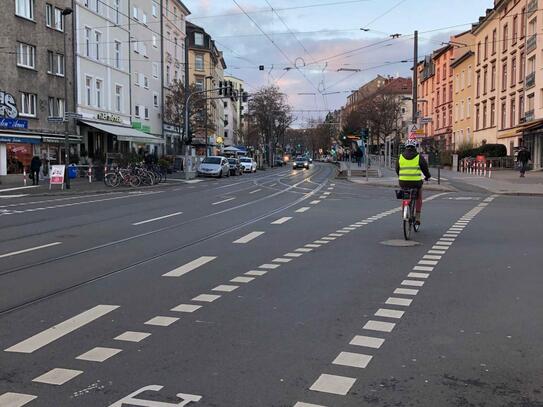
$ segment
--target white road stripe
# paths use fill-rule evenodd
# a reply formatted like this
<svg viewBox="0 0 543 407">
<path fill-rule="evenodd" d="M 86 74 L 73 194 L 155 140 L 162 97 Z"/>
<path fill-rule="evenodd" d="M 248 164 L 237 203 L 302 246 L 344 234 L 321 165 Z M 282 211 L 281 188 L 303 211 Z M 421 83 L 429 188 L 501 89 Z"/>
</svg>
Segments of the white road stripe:
<svg viewBox="0 0 543 407">
<path fill-rule="evenodd" d="M 312 251 L 314 249 L 306 248 L 299 248 L 294 251 L 296 252 L 307 253 Z"/>
<path fill-rule="evenodd" d="M 31 353 L 86 325 L 120 307 L 119 306 L 113 305 L 98 305 L 71 318 L 39 333 L 5 350 L 6 352 Z"/>
<path fill-rule="evenodd" d="M 404 311 L 401 311 L 388 309 L 380 308 L 374 315 L 378 317 L 392 318 L 399 319 L 404 315 Z"/>
<path fill-rule="evenodd" d="M 366 368 L 373 356 L 363 354 L 348 352 L 341 352 L 332 363 L 333 364 L 351 367 L 360 368 Z"/>
<path fill-rule="evenodd" d="M 417 295 L 419 291 L 418 289 L 410 289 L 402 288 L 398 288 L 394 290 L 394 294 L 407 295 Z"/>
<path fill-rule="evenodd" d="M 260 269 L 265 269 L 269 270 L 278 268 L 281 265 L 277 264 L 263 264 L 258 267 Z"/>
<path fill-rule="evenodd" d="M 295 407 L 327 407 L 325 406 L 319 405 L 308 403 L 301 402 L 297 402 L 294 406 Z"/>
<path fill-rule="evenodd" d="M 433 271 L 434 269 L 434 267 L 428 266 L 417 266 L 413 267 L 413 270 L 418 271 Z"/>
<path fill-rule="evenodd" d="M 4 258 L 34 251 L 46 248 L 51 247 L 62 244 L 61 242 L 54 242 L 52 243 L 51 243 L 26 249 L 21 250 L 8 253 L 0 255 L 0 258 Z"/>
<path fill-rule="evenodd" d="M 439 260 L 443 257 L 439 255 L 425 255 L 424 254 L 423 259 L 434 260 Z"/>
<path fill-rule="evenodd" d="M 431 247 L 433 248 L 431 249 L 440 250 L 448 250 L 449 248 L 448 246 L 444 246 L 436 245 Z"/>
<path fill-rule="evenodd" d="M 165 327 L 169 326 L 175 322 L 179 320 L 179 318 L 162 316 L 157 316 L 149 320 L 144 323 L 145 325 L 160 326 Z"/>
<path fill-rule="evenodd" d="M 59 368 L 55 368 L 37 377 L 32 380 L 34 382 L 47 384 L 60 386 L 71 380 L 76 377 L 83 373 L 84 371 Z M 5 405 L 0 403 L 0 407 Z"/>
<path fill-rule="evenodd" d="M 283 255 L 286 257 L 290 257 L 297 258 L 302 256 L 302 253 L 287 253 Z"/>
<path fill-rule="evenodd" d="M 81 355 L 76 357 L 76 359 L 81 360 L 101 363 L 110 358 L 114 356 L 122 351 L 122 349 L 109 348 L 101 347 L 96 347 Z"/>
<path fill-rule="evenodd" d="M 216 300 L 221 297 L 221 295 L 203 294 L 202 294 L 195 297 L 191 300 L 193 301 L 204 302 L 212 302 Z"/>
<path fill-rule="evenodd" d="M 409 280 L 403 280 L 401 284 L 401 285 L 410 286 L 422 287 L 424 284 L 424 282 L 423 281 Z"/>
<path fill-rule="evenodd" d="M 26 189 L 37 188 L 40 186 L 38 185 L 34 186 L 28 186 L 18 187 L 10 188 L 0 189 L 0 193 L 12 191 L 21 190 Z"/>
<path fill-rule="evenodd" d="M 318 248 L 322 246 L 323 245 L 317 244 L 306 244 L 305 247 L 314 248 Z"/>
<path fill-rule="evenodd" d="M 327 240 L 317 240 L 312 243 L 323 245 L 321 244 L 327 244 L 331 242 Z"/>
<path fill-rule="evenodd" d="M 311 201 L 310 204 L 313 205 L 319 204 L 321 201 L 319 200 L 313 200 L 315 201 Z"/>
<path fill-rule="evenodd" d="M 151 336 L 151 333 L 141 332 L 127 331 L 122 334 L 114 338 L 114 340 L 122 341 L 133 342 L 137 343 L 150 336 Z"/>
<path fill-rule="evenodd" d="M 258 192 L 262 190 L 263 189 L 257 189 L 252 191 L 248 194 L 253 194 Z"/>
<path fill-rule="evenodd" d="M 328 241 L 333 241 L 337 239 L 336 237 L 330 237 L 326 236 L 328 237 L 323 237 L 320 239 Z"/>
<path fill-rule="evenodd" d="M 357 335 L 351 340 L 350 345 L 367 347 L 375 349 L 379 349 L 385 341 L 385 340 L 381 338 L 371 337 L 367 336 Z"/>
<path fill-rule="evenodd" d="M 246 277 L 241 276 L 234 278 L 230 280 L 230 282 L 237 283 L 248 283 L 254 280 L 256 278 L 252 277 Z"/>
<path fill-rule="evenodd" d="M 213 205 L 217 205 L 231 201 L 237 198 L 233 197 L 231 198 L 230 198 L 223 200 L 213 203 L 211 204 Z"/>
<path fill-rule="evenodd" d="M 412 301 L 411 299 L 397 298 L 393 297 L 389 297 L 385 303 L 390 305 L 409 306 L 411 305 Z"/>
<path fill-rule="evenodd" d="M 287 263 L 292 261 L 292 259 L 286 258 L 275 258 L 276 259 L 272 260 L 272 262 L 281 263 Z"/>
<path fill-rule="evenodd" d="M 342 234 L 335 233 L 331 233 L 327 236 L 334 237 L 341 237 L 344 235 Z"/>
<path fill-rule="evenodd" d="M 446 254 L 446 252 L 441 250 L 429 250 L 428 253 L 431 254 L 442 255 Z"/>
<path fill-rule="evenodd" d="M 292 217 L 285 217 L 278 219 L 275 221 L 271 222 L 271 224 L 276 225 L 280 225 L 285 223 L 292 219 Z"/>
<path fill-rule="evenodd" d="M 238 244 L 245 244 L 251 241 L 264 234 L 266 232 L 255 231 L 257 232 L 252 232 L 234 241 L 233 243 Z"/>
<path fill-rule="evenodd" d="M 333 394 L 342 395 L 346 395 L 349 391 L 356 381 L 356 379 L 348 377 L 325 374 L 321 374 L 320 376 L 314 383 L 310 388 L 310 390 L 315 391 Z"/>
<path fill-rule="evenodd" d="M 420 278 L 424 279 L 428 278 L 430 274 L 426 273 L 422 273 L 412 272 L 408 274 L 409 279 L 410 278 Z"/>
<path fill-rule="evenodd" d="M 433 260 L 420 260 L 418 263 L 418 264 L 423 265 L 435 266 L 440 262 Z"/>
<path fill-rule="evenodd" d="M 184 265 L 165 274 L 162 276 L 169 277 L 179 277 L 204 265 L 216 259 L 216 256 L 203 256 L 190 262 Z"/>
<path fill-rule="evenodd" d="M 180 215 L 184 212 L 178 212 L 167 215 L 166 215 L 159 217 L 131 224 L 134 226 L 138 226 L 144 224 L 161 220 L 176 216 Z"/>
<path fill-rule="evenodd" d="M 243 274 L 253 276 L 262 276 L 268 273 L 267 271 L 259 270 L 252 270 Z"/>
<path fill-rule="evenodd" d="M 37 398 L 37 396 L 19 393 L 8 392 L 0 395 L 0 407 L 21 407 L 29 403 Z"/>
<path fill-rule="evenodd" d="M 239 286 L 233 285 L 220 285 L 212 289 L 212 291 L 225 292 L 231 292 L 239 288 Z"/>
<path fill-rule="evenodd" d="M 202 307 L 201 305 L 189 304 L 181 304 L 171 309 L 171 311 L 176 312 L 192 313 L 196 311 Z"/>
<path fill-rule="evenodd" d="M 310 207 L 302 207 L 295 211 L 297 213 L 303 213 L 310 209 Z"/>
<path fill-rule="evenodd" d="M 378 331 L 383 332 L 391 332 L 395 326 L 395 323 L 386 322 L 370 320 L 364 325 L 363 329 Z"/>
</svg>

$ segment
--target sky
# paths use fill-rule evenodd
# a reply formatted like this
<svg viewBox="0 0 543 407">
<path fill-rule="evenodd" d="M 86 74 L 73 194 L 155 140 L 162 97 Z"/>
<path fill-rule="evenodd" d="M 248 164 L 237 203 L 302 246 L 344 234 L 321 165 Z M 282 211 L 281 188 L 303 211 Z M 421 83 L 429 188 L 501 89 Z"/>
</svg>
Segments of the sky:
<svg viewBox="0 0 543 407">
<path fill-rule="evenodd" d="M 349 93 L 377 75 L 410 76 L 413 63 L 413 31 L 419 30 L 419 57 L 438 48 L 454 34 L 467 30 L 493 4 L 493 0 L 183 0 L 191 13 L 188 20 L 203 27 L 214 38 L 219 49 L 223 52 L 227 66 L 226 73 L 246 81 L 245 88 L 250 92 L 275 83 L 287 95 L 288 101 L 293 107 L 297 127 L 303 127 L 310 120 L 324 117 L 326 111 L 340 108 L 344 104 Z M 397 38 L 391 38 L 391 34 L 402 34 Z M 264 65 L 265 71 L 259 71 L 259 65 Z"/>
</svg>

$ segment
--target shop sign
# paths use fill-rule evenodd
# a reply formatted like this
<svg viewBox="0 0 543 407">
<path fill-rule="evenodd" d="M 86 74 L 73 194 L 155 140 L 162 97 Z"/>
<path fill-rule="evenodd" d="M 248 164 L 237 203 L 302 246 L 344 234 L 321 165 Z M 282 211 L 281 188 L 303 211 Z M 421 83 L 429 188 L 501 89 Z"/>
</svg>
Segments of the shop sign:
<svg viewBox="0 0 543 407">
<path fill-rule="evenodd" d="M 17 143 L 36 144 L 40 144 L 42 140 L 38 139 L 21 137 L 11 136 L 0 136 L 0 143 Z"/>
<path fill-rule="evenodd" d="M 0 90 L 0 117 L 15 119 L 18 115 L 18 111 L 16 105 L 15 98 L 10 94 L 6 92 Z"/>
<path fill-rule="evenodd" d="M 102 112 L 97 114 L 97 119 L 107 121 L 118 123 L 122 123 L 122 120 L 120 116 L 111 114 L 109 113 L 102 113 Z"/>
<path fill-rule="evenodd" d="M 0 118 L 0 128 L 15 129 L 27 129 L 28 127 L 28 120 L 9 118 Z"/>
<path fill-rule="evenodd" d="M 64 183 L 65 165 L 54 165 L 51 167 L 50 178 L 50 184 L 53 185 L 60 185 Z"/>
</svg>

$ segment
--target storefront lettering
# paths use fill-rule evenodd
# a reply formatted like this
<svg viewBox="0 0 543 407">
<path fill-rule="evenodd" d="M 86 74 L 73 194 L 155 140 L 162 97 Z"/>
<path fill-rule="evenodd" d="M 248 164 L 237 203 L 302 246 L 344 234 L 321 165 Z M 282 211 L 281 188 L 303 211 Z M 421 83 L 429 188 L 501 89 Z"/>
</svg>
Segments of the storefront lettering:
<svg viewBox="0 0 543 407">
<path fill-rule="evenodd" d="M 0 117 L 14 119 L 18 116 L 18 112 L 16 106 L 15 98 L 10 94 L 6 92 L 0 90 Z"/>
<path fill-rule="evenodd" d="M 15 129 L 27 129 L 28 127 L 28 120 L 19 119 L 7 118 L 0 118 L 0 128 Z"/>
<path fill-rule="evenodd" d="M 107 113 L 98 113 L 97 115 L 97 119 L 107 121 L 118 123 L 121 123 L 122 121 L 120 116 L 115 115 Z"/>
</svg>

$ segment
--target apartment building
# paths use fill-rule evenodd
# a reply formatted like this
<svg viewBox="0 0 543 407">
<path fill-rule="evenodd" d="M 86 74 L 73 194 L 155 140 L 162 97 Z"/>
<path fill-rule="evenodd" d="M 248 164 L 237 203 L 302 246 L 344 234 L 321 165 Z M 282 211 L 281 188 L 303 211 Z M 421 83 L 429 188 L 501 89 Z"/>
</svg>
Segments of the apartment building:
<svg viewBox="0 0 543 407">
<path fill-rule="evenodd" d="M 473 125 L 474 121 L 473 104 L 475 92 L 474 79 L 474 69 L 475 54 L 472 50 L 472 45 L 475 39 L 470 30 L 452 37 L 451 42 L 454 46 L 453 55 L 453 60 L 451 64 L 453 71 L 454 81 L 453 108 L 453 127 L 452 150 L 456 150 L 464 146 L 473 145 Z"/>
<path fill-rule="evenodd" d="M 10 0 L 5 2 L 0 18 L 3 33 L 0 37 L 0 51 L 3 63 L 0 78 L 0 176 L 11 174 L 22 173 L 24 167 L 28 167 L 33 156 L 40 156 L 45 163 L 54 164 L 63 163 L 65 130 L 64 123 L 53 123 L 49 117 L 62 118 L 67 109 L 74 111 L 73 45 L 72 28 L 71 0 L 49 0 L 37 2 L 30 0 Z M 72 157 L 77 154 L 79 141 L 75 134 L 75 127 L 71 121 L 68 130 L 70 136 Z M 44 171 L 47 172 L 48 165 L 43 165 Z M 66 39 L 66 53 L 63 47 Z"/>
<path fill-rule="evenodd" d="M 424 138 L 432 139 L 434 135 L 434 126 L 436 122 L 436 118 L 435 103 L 436 103 L 434 91 L 435 91 L 435 64 L 431 55 L 423 57 L 425 58 L 417 64 L 418 94 L 417 108 L 420 117 L 424 119 L 423 123 L 421 127 L 424 131 Z"/>
<path fill-rule="evenodd" d="M 453 102 L 453 71 L 450 65 L 453 55 L 454 46 L 450 44 L 434 52 L 433 59 L 435 67 L 435 75 L 434 79 L 435 93 L 435 113 L 434 132 L 433 137 L 439 144 L 441 149 L 449 150 L 452 146 Z"/>
<path fill-rule="evenodd" d="M 226 147 L 231 146 L 236 146 L 239 142 L 238 135 L 240 134 L 242 123 L 242 116 L 244 108 L 241 98 L 242 96 L 244 82 L 240 79 L 232 76 L 225 76 L 224 81 L 232 82 L 234 90 L 239 93 L 238 100 L 226 99 L 223 100 L 224 114 L 224 133 L 221 144 Z"/>
</svg>

